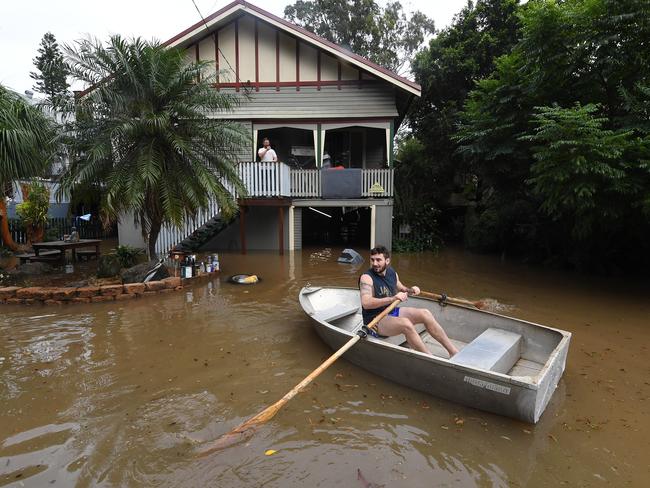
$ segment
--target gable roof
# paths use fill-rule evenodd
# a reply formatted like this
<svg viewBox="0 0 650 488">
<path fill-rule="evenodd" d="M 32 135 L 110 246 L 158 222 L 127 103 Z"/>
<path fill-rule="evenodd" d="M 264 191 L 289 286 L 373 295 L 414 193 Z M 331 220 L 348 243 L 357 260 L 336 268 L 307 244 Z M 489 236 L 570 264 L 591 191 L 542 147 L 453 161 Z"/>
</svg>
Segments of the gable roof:
<svg viewBox="0 0 650 488">
<path fill-rule="evenodd" d="M 217 11 L 166 41 L 163 45 L 173 47 L 184 47 L 204 37 L 207 29 L 227 23 L 244 13 L 248 14 L 292 35 L 301 40 L 327 52 L 378 77 L 415 96 L 421 96 L 421 89 L 420 85 L 401 76 L 337 45 L 328 40 L 272 14 L 244 0 L 236 0 Z"/>
</svg>

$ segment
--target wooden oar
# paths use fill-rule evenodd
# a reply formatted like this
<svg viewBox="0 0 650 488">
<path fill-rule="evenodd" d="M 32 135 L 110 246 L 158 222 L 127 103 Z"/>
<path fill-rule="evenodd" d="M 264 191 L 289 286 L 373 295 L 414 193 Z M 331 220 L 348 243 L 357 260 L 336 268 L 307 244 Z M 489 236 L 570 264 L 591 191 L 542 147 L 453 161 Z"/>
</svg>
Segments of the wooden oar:
<svg viewBox="0 0 650 488">
<path fill-rule="evenodd" d="M 443 294 L 432 293 L 432 292 L 421 291 L 419 295 L 425 297 L 434 299 L 443 302 L 467 306 L 469 306 L 480 309 L 485 310 L 489 308 L 487 301 L 483 300 L 473 302 L 466 300 L 447 296 Z"/>
<path fill-rule="evenodd" d="M 345 344 L 291 390 L 275 403 L 240 425 L 228 433 L 203 447 L 198 451 L 198 456 L 202 457 L 225 448 L 242 440 L 253 433 L 256 428 L 273 418 L 280 409 L 290 400 L 308 385 L 357 342 L 366 335 L 358 333 Z M 366 326 L 371 329 L 376 329 L 377 323 L 392 311 L 400 302 L 400 300 L 395 300 Z"/>
</svg>

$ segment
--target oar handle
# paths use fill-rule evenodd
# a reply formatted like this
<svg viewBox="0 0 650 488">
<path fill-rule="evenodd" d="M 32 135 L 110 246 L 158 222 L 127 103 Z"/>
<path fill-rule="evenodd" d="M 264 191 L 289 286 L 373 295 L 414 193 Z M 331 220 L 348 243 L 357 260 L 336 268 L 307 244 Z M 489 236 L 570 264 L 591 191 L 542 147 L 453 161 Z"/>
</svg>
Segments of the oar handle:
<svg viewBox="0 0 650 488">
<path fill-rule="evenodd" d="M 301 391 L 357 342 L 361 339 L 361 336 L 356 335 L 351 338 L 340 348 L 279 400 L 220 438 L 207 444 L 199 451 L 198 455 L 202 457 L 222 449 L 226 446 L 240 439 L 242 435 L 254 428 L 270 420 L 284 405 Z M 378 322 L 391 312 L 400 302 L 400 300 L 394 300 L 391 304 L 373 319 L 367 326 L 369 328 L 375 328 Z"/>
<path fill-rule="evenodd" d="M 425 291 L 421 291 L 419 295 L 424 297 L 431 298 L 437 300 L 441 300 L 449 303 L 461 305 L 468 306 L 475 308 L 479 308 L 476 302 L 472 302 L 467 300 L 451 297 L 444 296 L 440 294 Z"/>
<path fill-rule="evenodd" d="M 385 309 L 380 313 L 368 324 L 365 326 L 369 329 L 376 329 L 378 322 L 380 321 L 390 313 L 401 301 L 398 299 L 396 299 Z"/>
</svg>

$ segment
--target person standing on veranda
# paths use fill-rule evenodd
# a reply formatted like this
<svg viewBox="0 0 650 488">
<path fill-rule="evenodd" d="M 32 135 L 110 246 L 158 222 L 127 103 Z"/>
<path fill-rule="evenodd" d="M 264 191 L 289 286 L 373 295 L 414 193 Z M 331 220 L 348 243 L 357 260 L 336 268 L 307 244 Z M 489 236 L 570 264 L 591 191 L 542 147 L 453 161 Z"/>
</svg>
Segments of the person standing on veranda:
<svg viewBox="0 0 650 488">
<path fill-rule="evenodd" d="M 370 250 L 371 268 L 360 276 L 359 282 L 363 321 L 364 325 L 368 324 L 395 300 L 399 300 L 403 303 L 408 300 L 408 295 L 417 295 L 421 292 L 417 286 L 407 287 L 400 282 L 397 274 L 390 264 L 390 252 L 383 246 L 378 246 Z M 423 323 L 430 335 L 442 345 L 448 352 L 450 357 L 454 356 L 458 351 L 429 310 L 411 307 L 396 307 L 377 324 L 376 331 L 378 335 L 391 336 L 404 334 L 411 348 L 424 353 L 431 354 L 415 328 L 415 324 Z"/>
<path fill-rule="evenodd" d="M 277 155 L 275 151 L 271 147 L 269 138 L 263 138 L 263 147 L 258 150 L 258 155 L 261 162 L 277 162 Z"/>
</svg>

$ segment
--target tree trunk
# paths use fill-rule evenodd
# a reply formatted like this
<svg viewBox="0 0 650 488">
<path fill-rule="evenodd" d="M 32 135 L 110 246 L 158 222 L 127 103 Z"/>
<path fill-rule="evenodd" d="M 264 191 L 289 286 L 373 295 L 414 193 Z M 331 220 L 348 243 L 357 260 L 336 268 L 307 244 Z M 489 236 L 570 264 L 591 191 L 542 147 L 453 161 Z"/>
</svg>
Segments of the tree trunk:
<svg viewBox="0 0 650 488">
<path fill-rule="evenodd" d="M 155 251 L 155 247 L 161 228 L 161 222 L 155 221 L 151 223 L 149 234 L 147 239 L 148 249 L 149 260 L 153 259 L 156 254 Z"/>
<path fill-rule="evenodd" d="M 9 230 L 8 219 L 8 213 L 4 194 L 0 194 L 0 233 L 4 246 L 15 252 L 19 250 L 19 246 L 14 241 Z"/>
</svg>

